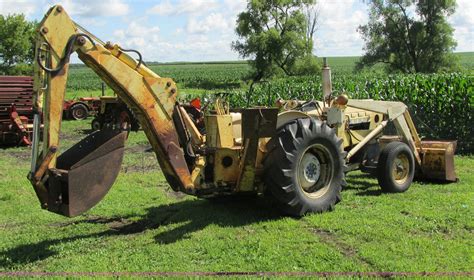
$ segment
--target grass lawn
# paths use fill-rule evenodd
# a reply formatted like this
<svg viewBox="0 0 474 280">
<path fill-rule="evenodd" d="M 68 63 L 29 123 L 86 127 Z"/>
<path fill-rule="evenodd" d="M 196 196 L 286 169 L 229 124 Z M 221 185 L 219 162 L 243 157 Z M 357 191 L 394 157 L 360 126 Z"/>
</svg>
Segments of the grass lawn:
<svg viewBox="0 0 474 280">
<path fill-rule="evenodd" d="M 474 157 L 456 157 L 456 166 L 460 182 L 455 184 L 437 184 L 417 182 L 404 194 L 381 194 L 376 180 L 359 173 L 348 175 L 348 186 L 343 193 L 343 200 L 333 212 L 308 216 L 298 219 L 281 216 L 266 199 L 260 198 L 222 202 L 213 202 L 172 192 L 160 171 L 153 153 L 147 152 L 148 144 L 143 132 L 130 134 L 122 170 L 113 188 L 102 202 L 84 215 L 70 219 L 41 210 L 33 190 L 26 178 L 29 167 L 29 148 L 13 148 L 0 150 L 0 272 L 21 271 L 79 272 L 168 271 L 351 271 L 367 272 L 378 271 L 403 272 L 472 272 L 474 267 Z M 83 136 L 89 125 L 90 120 L 64 123 L 64 147 L 70 146 Z"/>
</svg>

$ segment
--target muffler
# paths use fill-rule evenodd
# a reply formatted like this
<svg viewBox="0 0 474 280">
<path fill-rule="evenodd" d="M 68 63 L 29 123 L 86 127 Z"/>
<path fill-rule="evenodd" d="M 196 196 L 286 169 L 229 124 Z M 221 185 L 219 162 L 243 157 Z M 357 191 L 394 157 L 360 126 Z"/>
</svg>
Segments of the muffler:
<svg viewBox="0 0 474 280">
<path fill-rule="evenodd" d="M 52 212 L 69 217 L 73 217 L 85 212 L 100 202 L 110 189 L 119 173 L 124 153 L 124 146 L 127 136 L 127 132 L 123 131 L 109 130 L 101 130 L 91 134 L 60 155 L 57 159 L 56 168 L 47 169 L 47 178 L 44 184 L 47 190 L 47 204 L 42 206 Z"/>
</svg>

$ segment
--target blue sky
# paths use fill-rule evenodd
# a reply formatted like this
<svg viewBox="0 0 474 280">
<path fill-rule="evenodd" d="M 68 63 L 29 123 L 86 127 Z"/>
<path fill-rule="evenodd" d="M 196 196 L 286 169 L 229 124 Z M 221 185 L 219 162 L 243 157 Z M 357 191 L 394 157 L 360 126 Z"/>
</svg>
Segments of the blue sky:
<svg viewBox="0 0 474 280">
<path fill-rule="evenodd" d="M 239 59 L 238 55 L 230 48 L 231 42 L 237 39 L 234 30 L 237 14 L 245 8 L 246 0 L 173 0 L 153 1 L 141 0 L 137 1 L 117 0 L 67 0 L 61 1 L 39 0 L 0 0 L 0 14 L 23 13 L 30 19 L 40 20 L 50 6 L 57 3 L 63 5 L 71 17 L 77 22 L 104 41 L 116 42 L 126 48 L 133 48 L 141 51 L 147 61 L 210 61 Z M 320 0 L 317 5 L 320 12 L 319 28 L 316 35 L 314 53 L 319 56 L 344 56 L 361 55 L 363 51 L 363 42 L 356 30 L 359 25 L 367 22 L 367 6 L 360 0 Z M 474 51 L 474 0 L 458 0 L 457 12 L 449 19 L 455 29 L 455 37 L 458 42 L 457 51 Z"/>
</svg>

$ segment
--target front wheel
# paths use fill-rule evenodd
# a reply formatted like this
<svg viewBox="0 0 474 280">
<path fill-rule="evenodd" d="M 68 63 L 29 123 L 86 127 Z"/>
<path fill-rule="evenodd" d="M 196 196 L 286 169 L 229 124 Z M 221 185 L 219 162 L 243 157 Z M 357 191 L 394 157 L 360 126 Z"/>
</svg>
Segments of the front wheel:
<svg viewBox="0 0 474 280">
<path fill-rule="evenodd" d="M 264 180 L 267 187 L 275 198 L 283 211 L 290 215 L 301 216 L 310 212 L 322 212 L 332 210 L 341 199 L 341 190 L 345 182 L 344 170 L 345 166 L 345 154 L 342 147 L 342 140 L 337 137 L 334 131 L 323 122 L 309 118 L 305 118 L 290 122 L 280 129 L 275 137 L 271 139 L 267 146 L 268 154 L 264 162 Z"/>
<path fill-rule="evenodd" d="M 91 123 L 91 127 L 93 131 L 97 131 L 102 129 L 102 125 L 103 126 L 101 122 L 98 118 L 94 118 Z"/>
<path fill-rule="evenodd" d="M 413 180 L 415 171 L 415 164 L 413 152 L 412 152 L 407 144 L 400 142 L 390 142 L 383 148 L 379 157 L 377 168 L 377 176 L 379 184 L 383 191 L 397 193 L 406 191 L 410 186 Z"/>
</svg>

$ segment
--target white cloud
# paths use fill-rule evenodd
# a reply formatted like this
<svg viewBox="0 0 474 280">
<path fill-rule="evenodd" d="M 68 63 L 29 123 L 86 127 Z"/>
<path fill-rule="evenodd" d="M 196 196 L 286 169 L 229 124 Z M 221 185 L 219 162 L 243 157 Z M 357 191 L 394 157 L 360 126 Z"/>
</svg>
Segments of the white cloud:
<svg viewBox="0 0 474 280">
<path fill-rule="evenodd" d="M 38 9 L 38 3 L 42 1 L 28 0 L 1 0 L 0 3 L 0 14 L 4 15 L 13 14 L 17 14 L 22 13 L 26 15 L 27 17 L 31 15 L 37 11 Z"/>
<path fill-rule="evenodd" d="M 318 23 L 319 27 L 315 35 L 315 53 L 320 56 L 349 55 L 358 55 L 362 53 L 363 41 L 357 31 L 358 26 L 367 22 L 368 18 L 364 5 L 355 5 L 355 0 L 336 1 L 324 0 L 319 2 L 320 15 Z"/>
<path fill-rule="evenodd" d="M 224 31 L 231 30 L 232 26 L 228 19 L 223 14 L 219 13 L 211 13 L 210 15 L 206 16 L 203 20 L 199 20 L 195 18 L 191 18 L 186 25 L 186 31 L 191 34 L 198 33 L 206 33 L 212 31 Z"/>
<path fill-rule="evenodd" d="M 148 14 L 156 14 L 162 16 L 184 16 L 185 22 L 182 26 L 178 26 L 174 35 L 177 39 L 173 43 L 165 42 L 160 42 L 156 44 L 154 49 L 150 51 L 151 58 L 147 55 L 147 59 L 171 61 L 175 60 L 198 61 L 237 59 L 238 55 L 232 51 L 230 46 L 232 41 L 236 39 L 234 30 L 237 14 L 244 10 L 247 4 L 247 0 L 224 0 L 220 1 L 214 0 L 210 1 L 194 0 L 181 0 L 175 1 L 165 0 L 160 3 L 149 10 Z"/>
<path fill-rule="evenodd" d="M 169 0 L 164 0 L 159 4 L 152 7 L 147 13 L 150 14 L 155 14 L 163 16 L 181 15 L 183 14 L 200 15 L 205 14 L 216 9 L 220 4 L 215 0 L 180 0 L 176 2 L 173 2 Z"/>
<path fill-rule="evenodd" d="M 224 8 L 228 11 L 230 11 L 236 14 L 239 13 L 245 9 L 247 5 L 247 0 L 224 0 Z"/>
<path fill-rule="evenodd" d="M 125 29 L 118 29 L 113 32 L 113 43 L 116 43 L 125 49 L 134 49 L 138 51 L 143 55 L 143 59 L 147 61 L 158 60 L 157 53 L 159 52 L 160 38 L 159 34 L 160 32 L 160 28 L 156 26 L 149 27 L 144 24 L 144 20 L 147 18 L 137 19 L 138 20 L 131 21 Z M 136 55 L 130 54 L 134 57 Z"/>
<path fill-rule="evenodd" d="M 78 1 L 68 0 L 64 0 L 59 2 L 65 9 L 70 16 L 91 17 L 116 16 L 123 16 L 129 14 L 129 5 L 125 3 L 121 0 L 88 0 Z M 49 4 L 53 6 L 53 3 Z"/>
<path fill-rule="evenodd" d="M 361 55 L 363 51 L 364 42 L 357 30 L 358 26 L 367 23 L 368 19 L 368 11 L 366 6 L 355 0 L 319 0 L 320 9 L 319 28 L 315 37 L 315 53 L 320 56 L 333 56 L 356 55 Z M 450 17 L 449 21 L 455 29 L 454 36 L 458 43 L 456 51 L 474 51 L 474 1 L 470 0 L 458 0 L 456 12 Z"/>
<path fill-rule="evenodd" d="M 458 0 L 457 5 L 456 12 L 450 17 L 449 21 L 455 29 L 454 36 L 458 43 L 456 51 L 474 51 L 474 1 L 470 0 Z"/>
<path fill-rule="evenodd" d="M 175 13 L 176 7 L 176 6 L 172 4 L 169 0 L 164 0 L 166 1 L 161 1 L 160 4 L 158 4 L 154 6 L 149 10 L 146 12 L 149 14 L 154 14 L 164 16 L 170 15 L 174 13 Z"/>
<path fill-rule="evenodd" d="M 185 41 L 177 43 L 163 42 L 157 44 L 151 60 L 164 61 L 213 61 L 222 60 L 237 59 L 237 55 L 230 49 L 228 40 L 222 40 L 212 41 L 206 36 L 193 36 L 186 39 Z"/>
</svg>

